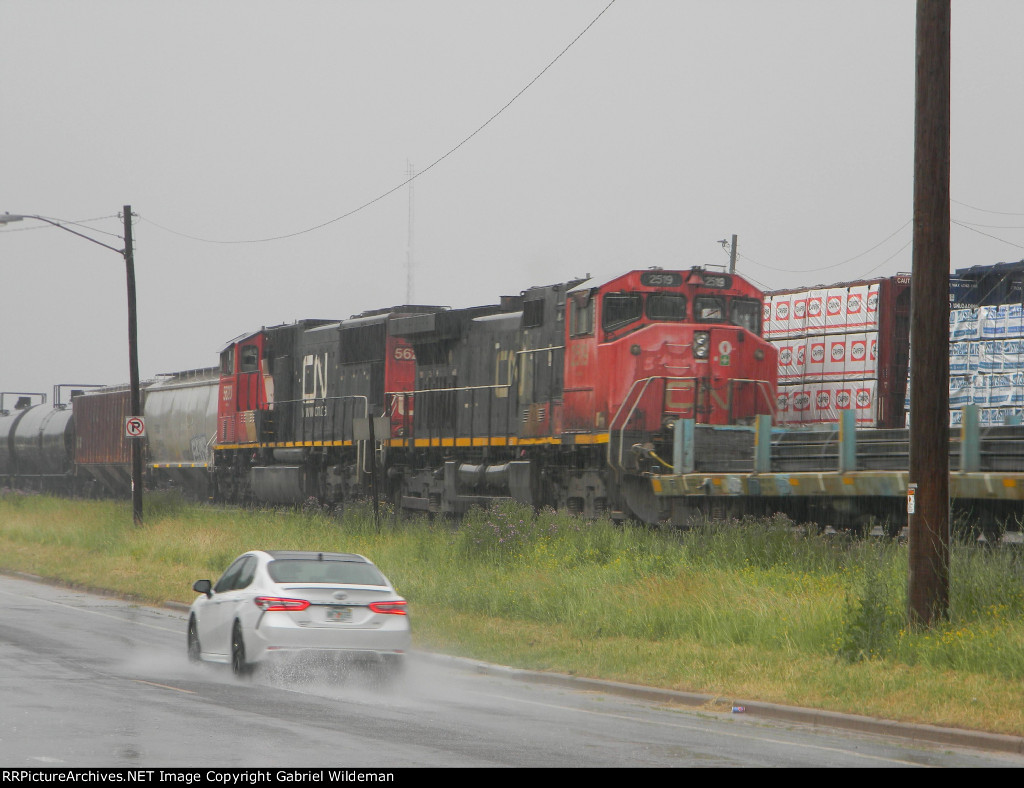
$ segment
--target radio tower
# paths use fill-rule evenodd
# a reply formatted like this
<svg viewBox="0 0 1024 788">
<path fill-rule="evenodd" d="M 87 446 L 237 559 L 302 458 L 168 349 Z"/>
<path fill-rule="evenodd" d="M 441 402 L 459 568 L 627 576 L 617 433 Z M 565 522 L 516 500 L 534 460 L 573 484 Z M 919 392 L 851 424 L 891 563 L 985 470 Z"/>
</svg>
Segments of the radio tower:
<svg viewBox="0 0 1024 788">
<path fill-rule="evenodd" d="M 413 295 L 414 243 L 414 185 L 415 171 L 412 164 L 407 160 L 408 201 L 408 226 L 406 272 L 406 304 L 413 304 Z"/>
</svg>

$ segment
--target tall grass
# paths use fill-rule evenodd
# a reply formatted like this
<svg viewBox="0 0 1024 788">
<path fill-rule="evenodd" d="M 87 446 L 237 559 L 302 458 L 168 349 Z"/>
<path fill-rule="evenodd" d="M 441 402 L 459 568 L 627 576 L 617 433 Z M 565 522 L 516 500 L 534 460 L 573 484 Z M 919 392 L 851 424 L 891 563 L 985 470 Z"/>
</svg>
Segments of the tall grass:
<svg viewBox="0 0 1024 788">
<path fill-rule="evenodd" d="M 975 698 L 1012 698 L 1016 709 L 1024 708 L 1024 557 L 1012 551 L 953 544 L 950 618 L 927 630 L 906 626 L 907 546 L 896 542 L 857 540 L 801 528 L 784 517 L 706 523 L 685 532 L 583 520 L 548 510 L 536 512 L 511 502 L 469 513 L 461 522 L 386 519 L 378 525 L 367 507 L 352 506 L 342 515 L 319 512 L 249 511 L 193 506 L 171 496 L 149 496 L 144 528 L 133 528 L 128 504 L 71 501 L 0 494 L 0 567 L 31 571 L 87 586 L 131 593 L 152 601 L 192 599 L 191 582 L 201 577 L 216 578 L 233 557 L 250 548 L 354 551 L 371 557 L 410 601 L 419 644 L 479 657 L 706 691 L 758 692 L 764 698 L 900 715 L 883 704 L 897 702 L 920 709 L 914 718 L 971 725 Z M 1011 709 L 989 728 L 1024 733 L 1024 715 Z"/>
</svg>

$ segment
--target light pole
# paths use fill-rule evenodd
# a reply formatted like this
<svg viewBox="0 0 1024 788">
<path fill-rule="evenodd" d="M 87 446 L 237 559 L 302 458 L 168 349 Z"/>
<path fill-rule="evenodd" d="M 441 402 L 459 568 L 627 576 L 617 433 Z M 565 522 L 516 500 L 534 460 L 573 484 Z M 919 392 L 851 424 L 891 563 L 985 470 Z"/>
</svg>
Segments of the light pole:
<svg viewBox="0 0 1024 788">
<path fill-rule="evenodd" d="M 123 208 L 124 234 L 125 248 L 118 249 L 68 227 L 55 220 L 38 215 L 0 214 L 0 224 L 5 224 L 26 219 L 38 220 L 85 239 L 93 243 L 116 252 L 123 257 L 126 267 L 128 312 L 130 379 L 130 414 L 133 420 L 139 420 L 142 416 L 137 345 L 136 285 L 135 280 L 131 217 L 131 207 L 127 205 Z M 141 525 L 143 513 L 142 454 L 141 438 L 128 438 L 131 442 L 133 521 L 136 525 Z"/>
</svg>

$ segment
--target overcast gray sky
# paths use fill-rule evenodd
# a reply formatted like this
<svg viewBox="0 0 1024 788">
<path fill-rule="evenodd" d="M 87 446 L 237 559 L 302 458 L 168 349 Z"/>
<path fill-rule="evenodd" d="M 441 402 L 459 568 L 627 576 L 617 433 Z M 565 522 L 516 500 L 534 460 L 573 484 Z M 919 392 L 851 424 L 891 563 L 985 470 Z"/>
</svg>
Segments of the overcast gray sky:
<svg viewBox="0 0 1024 788">
<path fill-rule="evenodd" d="M 0 211 L 86 222 L 77 228 L 119 248 L 123 204 L 135 211 L 141 375 L 213 365 L 223 344 L 244 331 L 307 317 L 343 318 L 363 310 L 405 302 L 410 214 L 409 164 L 419 172 L 412 195 L 414 302 L 460 306 L 495 302 L 500 295 L 589 273 L 599 282 L 634 268 L 728 264 L 720 240 L 739 235 L 739 270 L 767 289 L 890 275 L 911 268 L 915 3 L 910 0 L 425 0 L 0 1 Z M 0 390 L 50 390 L 55 383 L 120 383 L 128 378 L 124 268 L 120 256 L 60 230 L 26 221 L 0 228 Z M 1024 4 L 1016 0 L 953 0 L 952 267 L 1024 259 L 1024 76 L 1019 51 L 1024 29 Z"/>
</svg>

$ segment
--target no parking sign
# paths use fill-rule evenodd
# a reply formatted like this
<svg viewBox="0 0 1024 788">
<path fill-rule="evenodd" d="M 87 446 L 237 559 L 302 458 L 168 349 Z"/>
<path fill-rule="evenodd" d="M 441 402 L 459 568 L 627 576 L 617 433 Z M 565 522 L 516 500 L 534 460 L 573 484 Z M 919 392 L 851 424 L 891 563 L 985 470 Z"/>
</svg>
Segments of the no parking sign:
<svg viewBox="0 0 1024 788">
<path fill-rule="evenodd" d="M 132 416 L 125 419 L 125 437 L 130 438 L 140 438 L 145 437 L 146 432 L 145 427 L 145 421 L 143 417 L 138 417 Z"/>
</svg>

